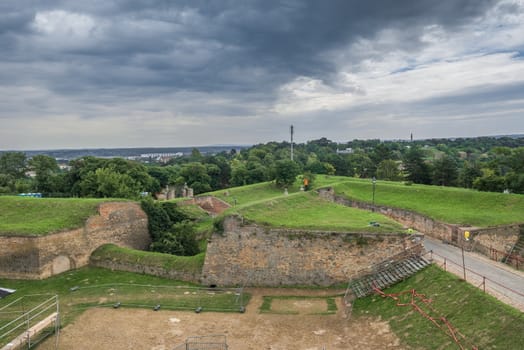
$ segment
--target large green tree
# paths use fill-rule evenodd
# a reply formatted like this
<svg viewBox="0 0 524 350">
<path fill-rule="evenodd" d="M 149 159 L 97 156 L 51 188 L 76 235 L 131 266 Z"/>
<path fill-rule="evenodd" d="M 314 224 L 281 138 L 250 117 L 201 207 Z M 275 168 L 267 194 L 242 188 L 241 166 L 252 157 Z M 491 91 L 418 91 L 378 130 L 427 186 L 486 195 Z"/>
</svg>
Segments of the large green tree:
<svg viewBox="0 0 524 350">
<path fill-rule="evenodd" d="M 433 184 L 437 185 L 446 186 L 454 186 L 457 184 L 458 174 L 458 169 L 456 161 L 451 157 L 444 154 L 441 158 L 434 161 L 433 164 Z"/>
<path fill-rule="evenodd" d="M 280 160 L 275 163 L 275 173 L 274 171 L 275 177 L 276 185 L 283 188 L 286 187 L 290 187 L 295 181 L 298 175 L 300 174 L 301 170 L 297 163 L 291 160 Z"/>
<path fill-rule="evenodd" d="M 406 174 L 405 178 L 410 181 L 421 184 L 430 184 L 431 182 L 430 171 L 429 167 L 425 162 L 423 157 L 423 153 L 421 149 L 417 147 L 410 147 L 406 153 L 403 160 L 404 170 Z"/>
<path fill-rule="evenodd" d="M 396 161 L 389 159 L 385 159 L 380 162 L 377 169 L 377 178 L 381 180 L 398 181 L 402 179 L 402 176 L 398 165 Z"/>
<path fill-rule="evenodd" d="M 58 192 L 62 192 L 63 188 L 62 184 L 63 180 L 59 173 L 61 172 L 55 158 L 45 155 L 35 155 L 29 161 L 29 167 L 36 173 L 35 180 L 35 190 L 47 194 L 54 194 Z"/>
<path fill-rule="evenodd" d="M 5 152 L 0 155 L 0 174 L 10 175 L 14 179 L 19 179 L 25 177 L 25 173 L 27 166 L 26 161 L 26 157 L 25 153 L 21 152 Z"/>
</svg>

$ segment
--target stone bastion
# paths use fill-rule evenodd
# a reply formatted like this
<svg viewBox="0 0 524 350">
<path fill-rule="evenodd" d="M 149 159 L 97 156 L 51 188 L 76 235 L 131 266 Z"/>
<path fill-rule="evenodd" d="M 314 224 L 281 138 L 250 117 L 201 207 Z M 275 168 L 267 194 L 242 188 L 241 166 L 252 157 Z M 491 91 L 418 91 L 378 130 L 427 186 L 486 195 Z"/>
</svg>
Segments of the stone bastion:
<svg viewBox="0 0 524 350">
<path fill-rule="evenodd" d="M 312 231 L 271 228 L 254 224 L 245 224 L 242 219 L 236 216 L 229 216 L 224 219 L 222 232 L 214 233 L 208 243 L 206 257 L 203 269 L 201 283 L 209 285 L 232 286 L 287 286 L 310 285 L 328 286 L 345 283 L 353 276 L 375 264 L 388 259 L 413 254 L 420 254 L 423 249 L 421 235 L 394 234 L 382 234 Z"/>
<path fill-rule="evenodd" d="M 138 249 L 146 249 L 150 243 L 147 215 L 142 211 L 139 204 L 131 202 L 107 202 L 99 205 L 98 214 L 87 219 L 83 227 L 76 229 L 53 233 L 43 236 L 0 236 L 0 278 L 42 279 L 72 269 L 88 265 L 90 255 L 95 249 L 104 244 L 113 243 L 120 246 Z"/>
</svg>

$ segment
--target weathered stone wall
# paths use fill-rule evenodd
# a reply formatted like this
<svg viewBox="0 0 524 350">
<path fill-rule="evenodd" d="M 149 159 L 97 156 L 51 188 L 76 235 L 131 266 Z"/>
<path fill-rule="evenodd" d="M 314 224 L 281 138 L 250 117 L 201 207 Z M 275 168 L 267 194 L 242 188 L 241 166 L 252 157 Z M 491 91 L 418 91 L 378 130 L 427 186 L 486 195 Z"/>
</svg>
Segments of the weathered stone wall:
<svg viewBox="0 0 524 350">
<path fill-rule="evenodd" d="M 227 217 L 224 221 L 224 231 L 213 235 L 208 244 L 206 257 L 202 274 L 202 283 L 209 285 L 214 284 L 224 286 L 240 285 L 259 286 L 274 286 L 313 285 L 327 286 L 347 282 L 350 277 L 374 264 L 409 250 L 415 253 L 422 251 L 421 236 L 410 236 L 398 234 L 363 234 L 332 232 L 316 232 L 296 230 L 273 229 L 252 225 L 243 225 L 237 217 Z"/>
<path fill-rule="evenodd" d="M 108 243 L 138 249 L 146 249 L 150 243 L 150 238 L 147 225 L 147 217 L 138 204 L 129 202 L 120 202 L 118 203 L 101 203 L 98 210 L 99 215 L 90 217 L 82 228 L 41 236 L 0 236 L 0 277 L 7 278 L 38 279 L 45 278 L 75 268 L 87 265 L 92 252 L 101 245 Z"/>
<path fill-rule="evenodd" d="M 489 256 L 493 259 L 500 260 L 504 259 L 505 255 L 503 254 L 490 252 L 490 248 L 497 250 L 498 252 L 509 253 L 518 240 L 522 225 L 514 224 L 516 225 L 511 225 L 469 230 L 471 234 L 471 241 L 470 245 L 472 250 L 476 251 Z M 463 237 L 463 232 L 461 236 Z"/>
<path fill-rule="evenodd" d="M 340 204 L 367 210 L 373 210 L 389 217 L 401 223 L 407 227 L 413 228 L 427 235 L 455 245 L 469 247 L 483 254 L 489 255 L 489 247 L 502 251 L 506 251 L 516 243 L 518 239 L 521 225 L 517 224 L 485 228 L 471 227 L 461 227 L 457 225 L 443 223 L 420 214 L 406 210 L 377 205 L 376 206 L 366 203 L 348 199 L 335 194 L 333 188 L 325 188 L 318 191 L 319 195 L 324 199 L 336 202 Z M 466 242 L 464 236 L 465 231 L 470 231 L 470 241 Z"/>
</svg>

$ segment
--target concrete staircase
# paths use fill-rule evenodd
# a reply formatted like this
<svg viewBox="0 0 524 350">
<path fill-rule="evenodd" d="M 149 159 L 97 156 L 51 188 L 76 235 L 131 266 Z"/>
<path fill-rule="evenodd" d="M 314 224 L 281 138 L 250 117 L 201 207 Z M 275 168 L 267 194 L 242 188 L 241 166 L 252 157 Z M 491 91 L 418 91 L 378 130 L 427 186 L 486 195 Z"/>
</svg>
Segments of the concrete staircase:
<svg viewBox="0 0 524 350">
<path fill-rule="evenodd" d="M 375 265 L 373 269 L 374 272 L 361 276 L 349 282 L 346 294 L 350 293 L 354 295 L 351 299 L 364 297 L 373 293 L 373 287 L 383 289 L 403 280 L 421 270 L 430 264 L 430 262 L 421 256 L 413 255 L 402 260 L 391 263 L 392 262 L 385 262 Z"/>
</svg>

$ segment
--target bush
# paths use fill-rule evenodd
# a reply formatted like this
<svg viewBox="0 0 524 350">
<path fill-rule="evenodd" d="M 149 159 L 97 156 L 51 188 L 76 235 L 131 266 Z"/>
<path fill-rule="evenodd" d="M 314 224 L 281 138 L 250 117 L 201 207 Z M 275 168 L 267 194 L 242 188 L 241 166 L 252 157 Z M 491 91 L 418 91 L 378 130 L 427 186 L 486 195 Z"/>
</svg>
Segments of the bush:
<svg viewBox="0 0 524 350">
<path fill-rule="evenodd" d="M 177 208 L 176 204 L 171 202 L 162 202 L 164 203 L 155 202 L 150 198 L 142 200 L 141 206 L 148 216 L 148 226 L 152 242 L 150 246 L 151 251 L 186 256 L 194 255 L 199 253 L 198 243 L 196 239 L 194 224 L 187 220 L 188 216 Z"/>
</svg>

